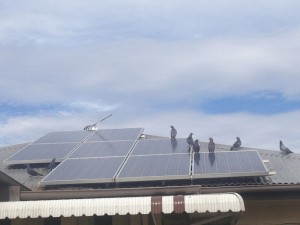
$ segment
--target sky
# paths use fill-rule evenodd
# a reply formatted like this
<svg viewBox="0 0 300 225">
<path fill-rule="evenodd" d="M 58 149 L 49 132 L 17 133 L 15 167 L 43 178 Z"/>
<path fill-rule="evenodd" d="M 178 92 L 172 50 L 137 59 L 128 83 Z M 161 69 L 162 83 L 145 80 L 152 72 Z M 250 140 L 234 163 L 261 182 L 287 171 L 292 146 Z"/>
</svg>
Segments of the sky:
<svg viewBox="0 0 300 225">
<path fill-rule="evenodd" d="M 274 150 L 279 150 L 279 139 L 293 151 L 300 153 L 300 44 L 300 0 L 255 0 L 251 1 L 229 0 L 192 0 L 188 1 L 170 0 L 80 1 L 76 0 L 46 1 L 30 0 L 26 1 L 0 0 L 0 146 L 4 146 L 31 142 L 51 131 L 82 130 L 87 124 L 92 124 L 111 114 L 110 118 L 98 124 L 98 128 L 111 128 L 144 127 L 144 133 L 169 137 L 171 124 L 178 130 L 178 137 L 187 137 L 191 131 L 195 139 L 206 141 L 213 136 L 215 143 L 232 145 L 238 135 L 242 141 L 242 146 Z"/>
</svg>

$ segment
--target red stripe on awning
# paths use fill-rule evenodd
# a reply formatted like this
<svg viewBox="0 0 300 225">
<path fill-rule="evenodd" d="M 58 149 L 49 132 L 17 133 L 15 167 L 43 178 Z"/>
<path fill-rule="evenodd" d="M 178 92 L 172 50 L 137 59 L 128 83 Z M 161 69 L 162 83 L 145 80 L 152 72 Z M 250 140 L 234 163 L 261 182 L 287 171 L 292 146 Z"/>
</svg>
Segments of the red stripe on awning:
<svg viewBox="0 0 300 225">
<path fill-rule="evenodd" d="M 175 196 L 173 197 L 174 205 L 174 212 L 177 213 L 183 213 L 185 211 L 185 207 L 184 196 Z"/>
<path fill-rule="evenodd" d="M 154 214 L 158 214 L 162 213 L 162 196 L 154 196 L 156 197 L 151 197 L 151 212 Z"/>
</svg>

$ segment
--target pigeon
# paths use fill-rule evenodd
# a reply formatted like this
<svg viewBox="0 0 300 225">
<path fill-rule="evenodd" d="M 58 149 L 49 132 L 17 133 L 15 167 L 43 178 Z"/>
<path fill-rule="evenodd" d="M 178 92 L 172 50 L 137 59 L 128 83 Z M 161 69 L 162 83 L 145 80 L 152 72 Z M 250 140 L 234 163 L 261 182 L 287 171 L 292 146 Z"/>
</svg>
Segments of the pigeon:
<svg viewBox="0 0 300 225">
<path fill-rule="evenodd" d="M 190 133 L 190 134 L 187 139 L 187 142 L 189 146 L 193 145 L 194 143 L 193 136 L 192 138 L 193 133 Z"/>
<path fill-rule="evenodd" d="M 193 148 L 194 152 L 199 153 L 200 152 L 200 148 L 199 141 L 200 140 L 196 139 L 193 145 Z"/>
<path fill-rule="evenodd" d="M 234 146 L 231 146 L 230 151 L 237 150 L 241 145 L 241 141 L 239 137 L 235 138 L 238 140 L 232 145 Z"/>
<path fill-rule="evenodd" d="M 176 138 L 177 132 L 177 130 L 173 127 L 175 126 L 171 126 L 171 138 Z"/>
<path fill-rule="evenodd" d="M 209 152 L 214 152 L 215 148 L 215 144 L 213 140 L 214 139 L 210 137 L 209 139 L 208 148 Z"/>
<path fill-rule="evenodd" d="M 52 160 L 47 167 L 47 169 L 52 170 L 55 168 L 56 164 L 55 165 L 56 158 L 53 158 Z"/>
<path fill-rule="evenodd" d="M 27 164 L 27 173 L 32 176 L 43 176 L 43 175 L 37 172 L 30 167 L 30 164 Z"/>
<path fill-rule="evenodd" d="M 282 153 L 286 155 L 287 154 L 293 153 L 290 149 L 285 146 L 281 140 L 280 141 L 280 149 L 282 152 Z"/>
</svg>

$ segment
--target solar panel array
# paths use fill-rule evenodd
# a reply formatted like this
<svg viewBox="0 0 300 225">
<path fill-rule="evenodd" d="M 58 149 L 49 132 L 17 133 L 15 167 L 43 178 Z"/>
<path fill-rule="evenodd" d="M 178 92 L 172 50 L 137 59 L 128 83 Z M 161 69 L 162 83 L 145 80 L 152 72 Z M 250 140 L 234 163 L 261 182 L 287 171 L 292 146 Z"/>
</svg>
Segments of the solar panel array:
<svg viewBox="0 0 300 225">
<path fill-rule="evenodd" d="M 103 129 L 96 131 L 77 131 L 55 132 L 50 133 L 42 137 L 7 159 L 5 164 L 49 163 L 53 157 L 62 162 L 41 181 L 41 185 L 54 185 L 123 182 L 150 181 L 173 180 L 183 180 L 226 177 L 267 176 L 268 172 L 257 151 L 246 151 L 220 152 L 210 153 L 206 152 L 194 153 L 189 150 L 186 140 L 181 138 L 173 139 L 139 139 L 143 130 L 142 128 L 129 128 L 127 129 Z"/>
</svg>

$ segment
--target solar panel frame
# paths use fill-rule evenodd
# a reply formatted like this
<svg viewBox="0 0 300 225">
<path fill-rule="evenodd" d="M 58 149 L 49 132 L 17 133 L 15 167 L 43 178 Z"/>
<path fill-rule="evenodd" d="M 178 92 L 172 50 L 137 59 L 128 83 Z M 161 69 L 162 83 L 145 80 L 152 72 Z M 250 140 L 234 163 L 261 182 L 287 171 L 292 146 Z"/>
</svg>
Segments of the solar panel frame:
<svg viewBox="0 0 300 225">
<path fill-rule="evenodd" d="M 239 177 L 266 176 L 270 175 L 260 156 L 258 152 L 252 150 L 250 151 L 241 151 L 235 152 L 231 151 L 227 152 L 219 152 L 211 153 L 205 152 L 197 153 L 193 153 L 193 158 L 199 154 L 200 159 L 198 163 L 193 160 L 192 167 L 192 179 L 209 178 L 216 178 Z M 255 170 L 253 166 L 255 163 L 259 165 L 258 170 Z M 249 157 L 254 157 L 256 161 L 251 161 Z M 249 165 L 252 167 L 249 170 Z M 232 164 L 231 162 L 237 162 Z M 212 161 L 212 156 L 214 157 Z"/>
<path fill-rule="evenodd" d="M 125 157 L 111 157 L 107 158 L 88 158 L 78 159 L 70 158 L 72 159 L 67 159 L 62 163 L 60 164 L 40 182 L 40 185 L 57 185 L 80 184 L 105 183 L 113 183 L 117 172 L 119 170 L 125 159 Z M 97 176 L 89 176 L 91 172 L 93 172 L 97 174 Z M 100 176 L 99 175 L 99 171 L 105 171 Z M 71 165 L 77 163 L 77 167 Z M 104 175 L 108 173 L 108 176 Z"/>
<path fill-rule="evenodd" d="M 124 182 L 147 181 L 151 181 L 174 180 L 190 180 L 191 176 L 190 177 L 191 158 L 189 153 L 183 154 L 177 153 L 175 154 L 166 154 L 144 155 L 130 155 L 115 178 L 115 182 Z M 188 163 L 183 164 L 177 163 L 171 164 L 174 158 L 180 162 L 185 159 Z M 174 168 L 168 166 L 177 165 L 177 174 L 174 174 Z M 160 168 L 164 168 L 166 172 L 158 175 Z M 183 170 L 186 169 L 185 173 L 178 174 L 178 170 Z M 140 175 L 132 175 L 132 172 L 135 172 L 135 174 L 140 173 Z M 139 169 L 138 168 L 139 166 L 144 167 Z M 165 163 L 165 159 L 169 160 Z M 157 166 L 160 165 L 160 167 Z M 185 166 L 185 168 L 182 167 Z"/>
</svg>

